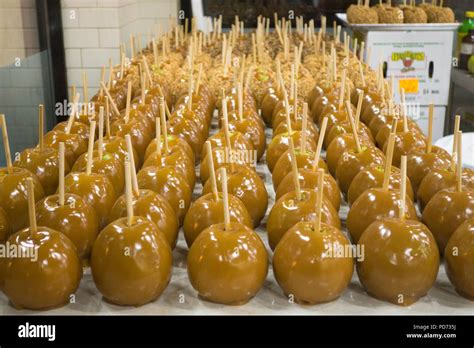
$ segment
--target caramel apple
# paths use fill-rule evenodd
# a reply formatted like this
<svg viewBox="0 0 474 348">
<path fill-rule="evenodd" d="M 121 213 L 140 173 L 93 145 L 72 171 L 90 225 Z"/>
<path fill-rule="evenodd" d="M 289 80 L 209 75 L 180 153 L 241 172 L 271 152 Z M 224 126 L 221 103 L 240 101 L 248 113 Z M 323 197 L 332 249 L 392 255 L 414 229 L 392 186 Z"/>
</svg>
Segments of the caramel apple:
<svg viewBox="0 0 474 348">
<path fill-rule="evenodd" d="M 184 221 L 183 230 L 187 245 L 190 247 L 202 231 L 215 224 L 219 224 L 224 222 L 224 209 L 228 209 L 228 213 L 232 221 L 246 226 L 252 229 L 253 225 L 252 219 L 247 210 L 243 202 L 232 194 L 228 194 L 228 206 L 224 207 L 223 193 L 219 195 L 215 176 L 213 174 L 209 180 L 212 184 L 212 193 L 205 194 L 192 203 L 190 208 L 187 213 Z M 227 182 L 222 181 L 222 192 L 227 191 Z M 223 167 L 219 171 L 222 177 L 227 178 L 226 174 L 222 172 L 227 170 Z"/>
<path fill-rule="evenodd" d="M 449 279 L 454 286 L 457 292 L 462 296 L 472 301 L 474 300 L 474 281 L 473 277 L 474 271 L 474 252 L 473 248 L 474 242 L 474 220 L 472 219 L 466 221 L 456 229 L 448 241 L 444 254 L 447 274 Z"/>
<path fill-rule="evenodd" d="M 262 241 L 256 233 L 248 227 L 239 223 L 230 221 L 227 193 L 224 186 L 223 194 L 224 204 L 224 223 L 212 225 L 200 233 L 193 243 L 188 253 L 187 260 L 187 269 L 190 282 L 201 298 L 213 302 L 230 305 L 237 305 L 244 304 L 257 294 L 264 284 L 268 270 L 268 257 L 266 249 Z M 223 172 L 223 183 L 227 182 L 225 172 Z"/>
<path fill-rule="evenodd" d="M 456 188 L 442 190 L 435 194 L 424 208 L 422 216 L 422 220 L 428 227 L 434 236 L 441 252 L 443 252 L 449 239 L 456 229 L 465 221 L 474 218 L 474 192 L 463 190 L 462 183 L 462 155 L 461 151 L 462 145 L 462 139 L 461 132 L 458 132 L 457 149 L 457 160 L 458 160 L 456 172 Z"/>
<path fill-rule="evenodd" d="M 93 142 L 95 130 L 95 121 L 91 121 L 90 136 L 86 170 L 85 172 L 70 172 L 65 178 L 65 192 L 68 193 L 75 194 L 83 198 L 85 202 L 93 207 L 97 214 L 100 226 L 102 228 L 109 222 L 108 218 L 111 209 L 116 199 L 116 192 L 113 185 L 106 175 L 92 172 Z"/>
<path fill-rule="evenodd" d="M 356 150 L 356 146 L 354 138 L 352 133 L 348 133 L 336 137 L 327 148 L 326 153 L 326 160 L 328 168 L 331 174 L 335 175 L 337 164 L 341 156 L 347 151 L 351 149 Z M 361 145 L 367 147 L 374 146 L 372 142 L 368 138 L 360 136 L 359 139 Z"/>
<path fill-rule="evenodd" d="M 277 90 L 273 89 L 274 88 L 269 88 L 269 89 L 265 96 L 264 97 L 260 106 L 262 111 L 262 116 L 264 120 L 267 125 L 271 125 L 272 120 L 272 116 L 276 105 L 277 105 L 280 100 L 279 94 L 278 94 Z"/>
<path fill-rule="evenodd" d="M 429 229 L 419 221 L 406 219 L 405 205 L 406 189 L 406 159 L 404 155 L 401 162 L 402 184 L 400 191 L 401 203 L 398 218 L 386 217 L 377 220 L 370 224 L 360 237 L 358 243 L 364 251 L 364 258 L 357 261 L 357 272 L 361 283 L 370 296 L 402 306 L 409 306 L 425 295 L 433 285 L 436 279 L 439 267 L 439 251 L 435 241 Z"/>
<path fill-rule="evenodd" d="M 88 124 L 85 124 L 76 120 L 71 127 L 70 132 L 70 134 L 75 134 L 79 135 L 86 143 L 88 140 L 89 128 Z M 68 125 L 68 121 L 64 121 L 59 123 L 54 126 L 53 131 L 63 132 L 67 132 L 66 131 Z"/>
<path fill-rule="evenodd" d="M 64 189 L 65 160 L 64 157 L 64 144 L 60 144 L 59 149 L 59 185 L 58 194 L 47 196 L 36 204 L 36 218 L 39 225 L 58 231 L 66 235 L 75 244 L 79 258 L 87 262 L 91 252 L 93 244 L 99 232 L 99 220 L 95 211 L 82 197 L 74 194 L 65 194 Z"/>
<path fill-rule="evenodd" d="M 273 258 L 273 268 L 276 280 L 287 296 L 293 296 L 296 303 L 311 304 L 328 302 L 337 299 L 350 282 L 353 273 L 354 263 L 352 256 L 340 255 L 337 252 L 346 250 L 350 247 L 350 243 L 341 231 L 332 226 L 321 223 L 321 210 L 323 198 L 323 193 L 321 189 L 318 193 L 316 210 L 318 214 L 315 222 L 299 222 L 286 232 L 276 247 Z M 319 187 L 323 186 L 324 171 L 319 169 Z"/>
<path fill-rule="evenodd" d="M 30 226 L 15 233 L 8 239 L 7 243 L 21 252 L 22 257 L 8 257 L 0 263 L 0 272 L 3 276 L 3 291 L 15 308 L 22 309 L 43 310 L 65 306 L 70 300 L 70 296 L 74 294 L 78 287 L 82 276 L 82 269 L 80 260 L 73 242 L 64 234 L 46 227 L 37 226 L 35 212 L 34 182 L 30 177 L 27 181 L 28 191 L 28 206 Z"/>
<path fill-rule="evenodd" d="M 0 242 L 1 242 L 5 241 L 8 237 L 11 229 L 8 221 L 7 214 L 4 209 L 0 207 Z M 0 283 L 1 281 L 1 276 L 0 278 Z"/>
<path fill-rule="evenodd" d="M 199 159 L 201 155 L 201 151 L 205 140 L 204 137 L 199 130 L 194 122 L 186 118 L 178 117 L 173 117 L 168 120 L 168 128 L 169 134 L 180 137 L 184 140 L 190 145 L 193 150 L 195 158 Z"/>
<path fill-rule="evenodd" d="M 141 306 L 158 298 L 167 286 L 171 279 L 173 258 L 170 246 L 164 235 L 153 222 L 143 217 L 134 216 L 130 178 L 130 163 L 126 161 L 126 173 L 127 217 L 119 219 L 111 223 L 101 231 L 94 245 L 91 258 L 91 271 L 95 284 L 106 300 L 118 305 Z"/>
</svg>

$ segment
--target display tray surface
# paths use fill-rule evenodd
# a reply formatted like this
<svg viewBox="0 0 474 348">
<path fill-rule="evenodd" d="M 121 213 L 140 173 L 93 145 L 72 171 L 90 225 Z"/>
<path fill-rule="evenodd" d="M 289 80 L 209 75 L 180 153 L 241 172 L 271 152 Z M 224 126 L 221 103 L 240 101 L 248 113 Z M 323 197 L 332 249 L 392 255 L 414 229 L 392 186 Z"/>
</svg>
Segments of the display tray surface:
<svg viewBox="0 0 474 348">
<path fill-rule="evenodd" d="M 457 30 L 460 25 L 459 23 L 433 23 L 397 24 L 354 24 L 348 22 L 346 13 L 337 13 L 336 17 L 341 20 L 346 27 L 349 27 L 355 30 L 364 31 L 453 31 Z"/>
<path fill-rule="evenodd" d="M 90 269 L 86 269 L 79 288 L 75 296 L 75 302 L 61 308 L 45 311 L 18 310 L 12 307 L 4 294 L 0 292 L 0 315 L 22 315 L 26 314 L 47 315 L 474 315 L 474 303 L 458 295 L 446 276 L 444 265 L 441 265 L 436 283 L 427 295 L 409 307 L 401 307 L 372 298 L 365 292 L 360 283 L 355 270 L 350 284 L 338 300 L 328 303 L 310 306 L 291 303 L 277 284 L 270 265 L 266 281 L 262 290 L 247 304 L 239 306 L 227 306 L 208 302 L 200 299 L 188 280 L 186 265 L 187 247 L 181 229 L 178 243 L 174 251 L 174 267 L 171 282 L 159 299 L 141 307 L 122 307 L 105 302 L 93 282 Z M 264 178 L 269 196 L 269 208 L 266 216 L 257 232 L 266 245 L 271 262 L 272 251 L 269 247 L 265 230 L 266 219 L 274 202 L 275 193 L 272 186 L 271 175 L 265 162 L 260 162 L 257 167 L 257 172 Z M 348 205 L 343 203 L 339 213 L 346 236 L 345 222 L 348 212 Z M 201 196 L 202 184 L 196 183 L 193 200 Z M 271 137 L 271 129 L 266 129 L 267 145 Z M 211 133 L 217 131 L 216 116 Z"/>
</svg>

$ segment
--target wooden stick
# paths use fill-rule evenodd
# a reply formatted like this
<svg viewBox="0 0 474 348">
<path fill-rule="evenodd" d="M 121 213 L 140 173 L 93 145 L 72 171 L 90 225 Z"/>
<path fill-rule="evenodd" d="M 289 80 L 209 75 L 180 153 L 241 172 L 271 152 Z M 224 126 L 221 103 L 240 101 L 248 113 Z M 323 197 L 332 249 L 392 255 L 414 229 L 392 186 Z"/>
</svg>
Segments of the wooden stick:
<svg viewBox="0 0 474 348">
<path fill-rule="evenodd" d="M 365 88 L 366 86 L 366 84 L 364 72 L 363 70 L 361 61 L 359 59 L 359 72 L 361 77 L 362 87 Z"/>
<path fill-rule="evenodd" d="M 458 192 L 462 192 L 462 132 L 458 130 L 457 151 L 457 168 L 456 177 L 457 181 L 456 182 L 457 186 L 456 189 Z"/>
<path fill-rule="evenodd" d="M 394 132 L 391 132 L 389 136 L 387 150 L 386 154 L 385 169 L 383 183 L 382 188 L 384 191 L 388 191 L 389 186 L 390 182 L 391 172 L 393 157 L 394 148 L 395 134 Z M 395 124 L 395 130 L 396 128 L 396 122 Z"/>
<path fill-rule="evenodd" d="M 190 71 L 188 85 L 188 109 L 191 110 L 192 110 L 193 94 L 193 73 L 191 69 Z"/>
<path fill-rule="evenodd" d="M 303 110 L 302 129 L 302 138 L 301 149 L 302 153 L 305 153 L 306 151 L 307 128 L 308 108 L 308 104 L 305 102 L 303 105 Z"/>
<path fill-rule="evenodd" d="M 158 166 L 161 166 L 161 157 L 162 153 L 161 142 L 161 122 L 159 117 L 157 117 L 156 120 L 155 128 L 156 132 L 156 141 L 157 143 L 156 148 L 156 152 L 158 155 Z"/>
<path fill-rule="evenodd" d="M 105 78 L 106 70 L 105 66 L 102 66 L 101 70 L 101 74 L 100 81 L 104 83 L 105 85 Z M 100 92 L 99 96 L 100 95 L 101 98 L 103 95 L 103 90 L 101 87 Z M 88 106 L 87 109 L 87 115 L 89 111 L 89 110 Z"/>
<path fill-rule="evenodd" d="M 28 206 L 29 218 L 30 230 L 30 234 L 36 233 L 37 231 L 37 225 L 35 207 L 34 185 L 33 178 L 29 177 L 27 179 L 27 192 Z"/>
<path fill-rule="evenodd" d="M 13 167 L 12 163 L 10 147 L 9 142 L 7 127 L 6 123 L 5 116 L 4 114 L 0 114 L 0 119 L 2 128 L 2 132 L 4 147 L 5 155 L 7 166 L 7 172 L 10 174 L 14 173 L 13 172 Z"/>
<path fill-rule="evenodd" d="M 106 95 L 105 99 L 106 101 L 105 106 L 106 104 L 105 113 L 105 120 L 106 134 L 107 138 L 110 138 L 111 136 L 110 123 L 110 108 L 109 99 Z"/>
<path fill-rule="evenodd" d="M 88 145 L 87 161 L 86 170 L 86 174 L 89 175 L 91 174 L 91 170 L 93 158 L 93 149 L 95 133 L 96 121 L 91 121 L 90 124 L 89 140 Z"/>
<path fill-rule="evenodd" d="M 222 187 L 224 211 L 224 219 L 225 229 L 228 230 L 230 229 L 230 222 L 229 201 L 228 195 L 227 180 L 227 173 L 226 168 L 220 168 L 222 181 Z"/>
<path fill-rule="evenodd" d="M 356 111 L 355 119 L 355 123 L 357 131 L 359 130 L 359 125 L 361 112 L 364 95 L 364 91 L 362 89 L 359 93 L 358 101 Z"/>
<path fill-rule="evenodd" d="M 235 168 L 234 163 L 232 159 L 232 146 L 230 138 L 230 134 L 228 126 L 228 117 L 227 102 L 225 96 L 223 96 L 222 101 L 222 108 L 223 114 L 222 123 L 226 145 L 227 149 L 228 147 L 228 152 L 231 158 L 230 159 L 230 168 L 232 173 L 236 172 L 235 171 Z"/>
<path fill-rule="evenodd" d="M 165 111 L 165 105 L 164 98 L 160 96 L 160 117 L 162 128 L 162 133 L 164 140 L 164 150 L 167 155 L 169 152 L 168 135 L 167 131 L 167 127 Z"/>
<path fill-rule="evenodd" d="M 39 131 L 38 135 L 39 139 L 39 147 L 40 151 L 43 151 L 44 147 L 44 106 L 43 104 L 39 104 L 39 116 L 38 114 L 39 120 Z"/>
<path fill-rule="evenodd" d="M 430 103 L 429 108 L 429 118 L 428 135 L 426 151 L 428 153 L 430 153 L 432 149 L 433 131 L 433 125 L 434 111 L 434 107 L 433 103 Z"/>
<path fill-rule="evenodd" d="M 283 85 L 283 92 L 285 107 L 285 114 L 287 126 L 287 131 L 290 137 L 291 137 L 292 131 L 292 129 L 290 117 L 290 113 L 289 102 L 287 93 L 286 89 Z M 282 80 L 282 85 L 283 83 L 283 81 Z"/>
<path fill-rule="evenodd" d="M 139 196 L 140 192 L 139 191 L 138 181 L 137 179 L 135 163 L 132 143 L 131 141 L 131 137 L 129 134 L 125 135 L 125 139 L 127 148 L 128 156 L 128 160 L 130 161 L 132 172 L 132 181 L 133 189 L 135 196 Z"/>
<path fill-rule="evenodd" d="M 339 97 L 338 110 L 341 110 L 343 106 L 344 102 L 345 93 L 346 77 L 346 69 L 344 69 L 342 73 L 341 80 L 340 94 Z"/>
<path fill-rule="evenodd" d="M 403 129 L 405 133 L 409 131 L 408 124 L 408 122 L 406 108 L 405 90 L 402 87 L 401 91 L 401 95 L 402 105 L 401 110 L 403 118 Z"/>
<path fill-rule="evenodd" d="M 242 86 L 240 82 L 239 82 L 237 87 L 238 105 L 238 116 L 241 122 L 243 119 L 243 95 Z"/>
<path fill-rule="evenodd" d="M 99 116 L 98 135 L 98 154 L 99 160 L 102 160 L 103 156 L 103 137 L 104 117 L 104 108 L 102 105 L 99 110 Z"/>
<path fill-rule="evenodd" d="M 297 162 L 294 143 L 292 138 L 290 135 L 289 140 L 289 150 L 291 162 L 292 170 L 293 177 L 297 200 L 300 201 L 302 200 L 301 187 L 300 189 L 299 179 L 299 175 L 297 166 Z"/>
<path fill-rule="evenodd" d="M 59 145 L 59 181 L 58 188 L 59 200 L 59 204 L 60 206 L 64 206 L 65 198 L 65 184 L 64 180 L 65 174 L 65 146 L 63 142 L 60 142 Z"/>
<path fill-rule="evenodd" d="M 359 153 L 362 151 L 361 147 L 360 142 L 357 131 L 352 113 L 351 105 L 349 101 L 346 101 L 346 110 L 349 117 L 349 119 L 351 126 L 352 131 L 355 142 L 357 152 Z"/>
<path fill-rule="evenodd" d="M 132 173 L 130 162 L 131 161 L 125 160 L 125 184 L 126 188 L 125 192 L 126 196 L 127 220 L 127 223 L 130 227 L 133 223 L 134 214 L 133 207 L 133 202 L 131 176 L 131 171 Z"/>
<path fill-rule="evenodd" d="M 316 218 L 314 228 L 316 233 L 320 232 L 321 226 L 322 209 L 322 205 L 324 193 L 324 169 L 319 169 L 318 172 L 318 187 L 316 205 Z"/>
<path fill-rule="evenodd" d="M 406 197 L 407 175 L 407 158 L 404 154 L 401 158 L 401 177 L 400 198 L 400 218 L 402 221 L 405 220 L 406 208 Z"/>
<path fill-rule="evenodd" d="M 135 57 L 135 47 L 134 38 L 132 34 L 130 36 L 130 40 L 131 54 L 131 58 L 134 59 Z"/>
<path fill-rule="evenodd" d="M 112 109 L 116 116 L 120 116 L 120 112 L 118 109 L 116 104 L 109 91 L 107 87 L 104 83 L 101 83 L 101 86 L 104 90 L 109 99 L 110 104 L 112 105 Z"/>
<path fill-rule="evenodd" d="M 316 151 L 314 159 L 313 167 L 313 171 L 315 171 L 318 167 L 320 159 L 323 143 L 327 127 L 328 119 L 328 117 L 324 117 L 320 130 Z"/>
<path fill-rule="evenodd" d="M 212 147 L 210 141 L 206 141 L 206 145 L 208 165 L 209 169 L 211 184 L 212 192 L 215 200 L 217 201 L 219 198 L 217 184 L 215 173 L 215 170 L 213 158 Z"/>
<path fill-rule="evenodd" d="M 126 108 L 125 115 L 125 122 L 127 123 L 129 122 L 130 112 L 131 101 L 132 87 L 132 82 L 130 81 L 128 81 L 127 90 Z"/>
<path fill-rule="evenodd" d="M 70 133 L 72 127 L 75 120 L 76 115 L 78 112 L 78 103 L 80 96 L 79 94 L 75 94 L 73 98 L 73 103 L 71 113 L 69 117 L 68 122 L 65 129 L 65 133 L 68 134 Z"/>
</svg>

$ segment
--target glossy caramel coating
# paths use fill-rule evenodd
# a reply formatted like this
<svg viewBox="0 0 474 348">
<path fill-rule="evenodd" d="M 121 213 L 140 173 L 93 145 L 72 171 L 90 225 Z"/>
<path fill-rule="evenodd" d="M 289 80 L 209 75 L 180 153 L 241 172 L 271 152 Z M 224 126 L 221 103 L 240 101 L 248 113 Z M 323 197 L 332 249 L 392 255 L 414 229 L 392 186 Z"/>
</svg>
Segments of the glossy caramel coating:
<svg viewBox="0 0 474 348">
<path fill-rule="evenodd" d="M 443 149 L 433 145 L 431 152 L 427 153 L 424 148 L 415 148 L 408 152 L 407 159 L 407 176 L 409 177 L 415 191 L 417 192 L 420 184 L 424 177 L 431 172 L 438 169 L 449 169 L 451 165 L 452 159 L 450 155 Z"/>
<path fill-rule="evenodd" d="M 314 304 L 328 302 L 336 300 L 348 285 L 352 277 L 354 266 L 354 261 L 351 255 L 337 255 L 338 249 L 348 248 L 350 243 L 341 231 L 330 225 L 322 224 L 319 232 L 314 231 L 314 222 L 299 222 L 290 229 L 283 237 L 275 249 L 272 263 L 275 277 L 279 285 L 287 296 L 293 296 L 296 302 L 306 304 Z"/>
<path fill-rule="evenodd" d="M 229 229 L 225 229 L 224 224 L 213 225 L 202 232 L 194 242 L 189 251 L 187 259 L 187 268 L 189 279 L 192 285 L 202 298 L 209 301 L 229 305 L 239 305 L 248 302 L 263 286 L 268 270 L 268 258 L 266 249 L 262 241 L 254 231 L 247 227 L 231 221 Z"/>
<path fill-rule="evenodd" d="M 87 142 L 80 136 L 76 134 L 67 134 L 63 132 L 59 131 L 51 131 L 44 135 L 44 147 L 51 147 L 57 150 L 59 149 L 59 143 L 63 142 L 65 146 L 65 158 L 69 166 L 72 167 L 74 163 L 80 155 L 87 151 Z"/>
<path fill-rule="evenodd" d="M 374 164 L 382 165 L 385 161 L 385 157 L 381 150 L 372 146 L 367 147 L 362 147 L 362 151 L 360 152 L 350 149 L 342 154 L 342 155 L 339 159 L 336 169 L 335 177 L 342 192 L 347 194 L 352 181 L 357 174 L 368 166 Z"/>
<path fill-rule="evenodd" d="M 138 172 L 137 176 L 138 184 L 141 189 L 149 189 L 161 195 L 173 208 L 178 218 L 179 223 L 182 224 L 186 213 L 190 206 L 192 195 L 192 191 L 185 177 L 173 167 L 157 167 L 153 166 L 144 168 Z"/>
<path fill-rule="evenodd" d="M 116 136 L 119 136 L 125 138 L 126 135 L 130 135 L 132 144 L 137 153 L 139 160 L 136 166 L 139 166 L 143 161 L 144 156 L 146 148 L 153 138 L 154 136 L 152 132 L 135 119 L 131 119 L 127 122 L 123 119 L 119 119 L 111 124 L 111 133 Z"/>
<path fill-rule="evenodd" d="M 103 151 L 114 155 L 121 162 L 119 163 L 123 163 L 128 156 L 128 152 L 126 142 L 124 138 L 119 136 L 108 136 L 103 138 Z M 132 146 L 134 160 L 136 165 L 139 165 L 139 160 L 138 155 L 136 151 Z M 94 144 L 94 150 L 98 150 L 98 143 L 97 140 Z"/>
<path fill-rule="evenodd" d="M 412 149 L 417 148 L 425 147 L 426 139 L 422 136 L 416 133 L 408 132 L 398 133 L 395 136 L 394 148 L 393 157 L 393 165 L 400 167 L 401 157 L 408 154 Z M 387 141 L 382 150 L 386 153 L 388 143 Z"/>
<path fill-rule="evenodd" d="M 285 153 L 289 148 L 289 133 L 280 133 L 271 140 L 267 147 L 266 156 L 266 160 L 269 170 L 272 171 L 277 162 L 281 155 Z M 293 131 L 291 135 L 295 146 L 295 148 L 300 148 L 302 143 L 302 131 Z M 313 139 L 307 138 L 306 142 L 307 142 L 306 147 L 308 151 L 316 151 L 316 143 L 317 139 Z"/>
<path fill-rule="evenodd" d="M 399 216 L 400 210 L 400 196 L 399 191 L 385 191 L 381 188 L 372 188 L 361 194 L 354 202 L 349 211 L 346 222 L 347 228 L 354 243 L 357 243 L 363 233 L 371 224 L 373 222 L 382 218 L 394 218 Z M 414 204 L 411 200 L 407 199 L 405 201 L 405 206 L 406 218 L 412 220 L 418 220 Z"/>
<path fill-rule="evenodd" d="M 449 279 L 454 286 L 457 292 L 462 296 L 474 302 L 474 220 L 472 219 L 466 221 L 458 227 L 448 241 L 444 254 L 445 259 L 446 271 Z"/>
<path fill-rule="evenodd" d="M 180 137 L 184 140 L 190 145 L 193 150 L 196 159 L 200 159 L 203 145 L 205 140 L 205 136 L 200 132 L 198 128 L 194 122 L 188 119 L 180 117 L 174 117 L 168 120 L 168 130 L 169 134 Z"/>
<path fill-rule="evenodd" d="M 58 150 L 51 148 L 44 148 L 41 151 L 38 147 L 26 149 L 20 153 L 19 157 L 14 161 L 14 166 L 24 168 L 36 175 L 44 190 L 46 195 L 51 195 L 56 191 L 59 179 L 59 167 Z M 65 174 L 69 172 L 70 168 L 67 162 L 65 162 Z"/>
<path fill-rule="evenodd" d="M 375 137 L 376 144 L 379 148 L 383 148 L 388 140 L 390 133 L 392 130 L 392 123 L 387 123 L 380 128 Z M 416 122 L 412 118 L 408 118 L 407 122 L 409 131 L 415 133 L 420 137 L 424 137 L 423 133 Z M 404 129 L 404 125 L 403 122 L 397 122 L 396 133 L 402 133 Z"/>
<path fill-rule="evenodd" d="M 329 170 L 332 175 L 335 175 L 336 170 L 338 162 L 343 153 L 351 149 L 356 149 L 355 142 L 352 134 L 344 134 L 335 138 L 327 148 L 326 155 L 326 160 Z M 360 137 L 361 146 L 373 146 L 373 143 L 368 139 L 364 137 Z"/>
<path fill-rule="evenodd" d="M 85 202 L 91 206 L 95 211 L 99 219 L 100 229 L 106 226 L 109 220 L 109 215 L 112 207 L 116 199 L 116 195 L 114 187 L 108 178 L 101 174 L 91 173 L 89 176 L 86 172 L 69 173 L 65 178 L 65 193 L 70 193 L 75 194 L 83 198 Z"/>
<path fill-rule="evenodd" d="M 106 300 L 118 305 L 141 306 L 158 298 L 165 289 L 170 281 L 172 273 L 172 251 L 165 237 L 155 224 L 142 217 L 134 217 L 132 225 L 128 225 L 127 218 L 122 218 L 113 222 L 100 232 L 93 249 L 91 259 L 91 270 L 95 284 Z"/>
<path fill-rule="evenodd" d="M 228 192 L 241 200 L 252 218 L 254 227 L 258 226 L 265 215 L 268 205 L 268 194 L 263 179 L 252 169 L 244 165 L 234 164 L 234 166 L 228 165 L 223 166 L 227 169 L 227 186 Z M 216 171 L 216 178 L 218 190 L 222 191 L 222 175 L 220 171 Z M 203 187 L 203 195 L 211 192 L 212 188 L 210 180 L 208 180 Z"/>
<path fill-rule="evenodd" d="M 340 123 L 333 125 L 327 133 L 324 139 L 324 146 L 326 149 L 337 136 L 344 134 L 352 134 L 352 129 L 349 121 L 347 120 Z M 359 137 L 364 137 L 368 139 L 372 142 L 374 141 L 373 137 L 370 131 L 364 123 L 359 123 L 358 133 Z"/>
<path fill-rule="evenodd" d="M 219 199 L 215 200 L 214 196 L 211 192 L 200 197 L 195 201 L 192 204 L 185 217 L 183 227 L 184 234 L 188 247 L 191 247 L 193 243 L 200 234 L 203 231 L 212 225 L 219 224 L 224 222 L 224 206 L 222 196 L 222 194 L 219 194 Z M 252 219 L 242 201 L 233 195 L 229 193 L 229 212 L 230 220 L 241 224 L 251 228 L 253 227 Z"/>
<path fill-rule="evenodd" d="M 168 135 L 167 138 L 168 144 L 168 148 L 171 152 L 172 150 L 177 149 L 184 151 L 184 153 L 188 155 L 188 157 L 192 159 L 193 163 L 195 163 L 194 153 L 190 145 L 184 140 L 174 135 Z M 146 150 L 144 158 L 145 160 L 151 155 L 156 152 L 157 146 L 157 142 L 156 138 L 151 141 Z M 164 148 L 164 139 L 163 134 L 160 139 L 161 147 L 163 151 Z"/>
<path fill-rule="evenodd" d="M 23 257 L 14 257 L 5 259 L 0 265 L 3 276 L 3 291 L 15 308 L 21 309 L 44 310 L 63 306 L 70 302 L 70 296 L 74 294 L 78 287 L 82 276 L 82 265 L 73 242 L 62 233 L 45 227 L 39 227 L 33 234 L 28 227 L 12 235 L 8 240 L 9 245 L 19 248 L 25 253 Z M 32 248 L 36 248 L 36 255 L 32 253 Z"/>
<path fill-rule="evenodd" d="M 434 170 L 426 175 L 423 179 L 417 193 L 417 197 L 421 211 L 423 211 L 425 207 L 434 195 L 443 189 L 454 188 L 456 187 L 456 173 L 450 170 Z M 467 190 L 474 191 L 474 171 L 470 169 L 464 168 L 462 172 L 462 180 L 463 190 Z"/>
<path fill-rule="evenodd" d="M 359 240 L 359 245 L 364 248 L 364 259 L 357 262 L 357 271 L 360 281 L 367 292 L 376 298 L 402 306 L 409 306 L 422 297 L 426 295 L 435 282 L 439 267 L 439 252 L 435 240 L 427 227 L 418 221 L 389 218 L 385 218 L 376 221 L 367 228 Z"/>
<path fill-rule="evenodd" d="M 65 201 L 63 207 L 59 203 L 59 195 L 55 194 L 46 197 L 36 204 L 36 216 L 38 225 L 44 226 L 62 233 L 66 235 L 74 244 L 77 250 L 78 255 L 81 260 L 88 260 L 94 243 L 99 232 L 99 220 L 95 211 L 91 206 L 87 204 L 83 198 L 74 194 L 65 194 Z"/>
<path fill-rule="evenodd" d="M 433 196 L 423 211 L 422 220 L 428 227 L 434 236 L 438 244 L 440 251 L 443 252 L 450 237 L 459 226 L 467 220 L 474 218 L 474 191 L 465 191 L 459 192 L 453 189 L 444 189 Z"/>
<path fill-rule="evenodd" d="M 76 134 L 80 136 L 83 140 L 87 142 L 89 137 L 90 132 L 89 129 L 89 123 L 86 124 L 75 120 L 71 127 L 70 132 L 72 134 Z M 64 121 L 59 123 L 58 123 L 54 126 L 53 131 L 65 132 L 68 122 L 69 121 Z"/>
<path fill-rule="evenodd" d="M 179 229 L 179 223 L 175 212 L 172 206 L 161 196 L 152 190 L 140 189 L 138 195 L 132 194 L 132 203 L 135 216 L 140 216 L 146 218 L 155 224 L 164 235 L 172 249 L 175 248 L 177 241 Z M 126 199 L 125 195 L 121 195 L 117 200 L 112 208 L 110 215 L 110 220 L 114 221 L 127 216 Z"/>
<path fill-rule="evenodd" d="M 382 188 L 385 174 L 385 165 L 374 164 L 368 166 L 356 175 L 352 181 L 348 191 L 347 200 L 351 206 L 357 198 L 367 190 L 371 188 Z M 400 191 L 401 176 L 400 171 L 397 167 L 391 166 L 390 179 L 388 189 L 394 191 Z M 410 181 L 408 178 L 406 187 L 407 197 L 412 201 L 414 201 L 414 192 Z"/>
<path fill-rule="evenodd" d="M 251 142 L 245 138 L 243 134 L 237 131 L 232 131 L 234 132 L 229 132 L 229 136 L 232 150 L 241 151 L 250 151 L 254 150 L 253 146 Z M 223 148 L 227 146 L 225 138 L 225 134 L 223 130 L 219 131 L 212 136 L 207 139 L 211 144 L 211 149 L 219 148 Z M 207 154 L 207 149 L 205 146 L 202 151 L 202 157 L 205 157 Z"/>
<path fill-rule="evenodd" d="M 325 174 L 323 184 L 324 185 L 323 190 L 324 194 L 332 204 L 336 211 L 339 211 L 341 202 L 341 193 L 335 179 L 329 174 Z M 318 184 L 318 172 L 311 169 L 300 168 L 298 171 L 298 178 L 301 189 L 316 189 Z M 276 192 L 275 199 L 276 201 L 285 194 L 295 190 L 293 174 L 289 172 L 281 182 Z"/>
<path fill-rule="evenodd" d="M 301 193 L 302 197 L 301 202 L 297 198 L 296 192 L 292 191 L 284 195 L 277 201 L 276 201 L 269 214 L 267 222 L 267 232 L 270 246 L 273 251 L 285 233 L 297 223 L 301 221 L 314 221 L 317 215 L 316 208 L 316 201 L 317 191 L 304 189 Z M 340 229 L 341 224 L 337 212 L 328 199 L 323 195 L 321 218 L 322 222 Z"/>
<path fill-rule="evenodd" d="M 314 100 L 313 104 L 311 106 L 311 115 L 314 121 L 315 122 L 319 123 L 319 120 L 322 119 L 323 110 L 336 110 L 337 106 L 336 105 L 338 97 L 339 96 L 335 93 L 330 93 L 332 94 L 328 94 L 320 96 Z"/>
<path fill-rule="evenodd" d="M 280 100 L 280 98 L 276 92 L 273 88 L 270 88 L 266 94 L 263 98 L 260 107 L 262 112 L 262 116 L 266 124 L 269 125 L 272 123 L 272 117 L 275 107 L 278 103 Z"/>
<path fill-rule="evenodd" d="M 257 151 L 257 158 L 260 159 L 263 155 L 265 151 L 266 145 L 265 131 L 264 127 L 260 121 L 253 118 L 243 118 L 229 122 L 229 128 L 230 132 L 238 132 L 242 134 L 252 145 L 253 149 Z"/>
<path fill-rule="evenodd" d="M 27 179 L 32 177 L 34 185 L 34 193 L 35 201 L 41 200 L 45 195 L 44 191 L 39 180 L 34 174 L 23 168 L 13 167 L 13 173 L 9 175 L 7 168 L 0 168 L 0 205 L 6 213 L 10 228 L 9 234 L 13 233 L 27 226 L 28 219 L 27 184 Z"/>
<path fill-rule="evenodd" d="M 307 137 L 313 138 L 316 139 L 319 137 L 319 132 L 314 122 L 313 123 L 311 119 L 308 119 L 307 126 Z M 288 133 L 288 126 L 287 122 L 281 122 L 272 132 L 272 137 L 274 137 L 282 133 Z M 293 131 L 302 131 L 303 121 L 302 117 L 296 120 L 291 122 L 291 127 Z"/>
<path fill-rule="evenodd" d="M 91 166 L 91 170 L 93 173 L 102 174 L 106 176 L 112 184 L 114 188 L 117 195 L 121 194 L 123 192 L 125 184 L 125 178 L 123 164 L 119 161 L 117 157 L 109 153 L 103 152 L 102 157 L 100 159 L 98 151 L 93 151 L 92 161 Z M 85 172 L 87 168 L 87 151 L 77 159 L 72 168 L 72 172 Z"/>
<path fill-rule="evenodd" d="M 4 241 L 8 238 L 11 229 L 8 220 L 7 214 L 4 209 L 0 207 L 0 243 Z M 0 281 L 1 283 L 1 278 Z"/>
</svg>

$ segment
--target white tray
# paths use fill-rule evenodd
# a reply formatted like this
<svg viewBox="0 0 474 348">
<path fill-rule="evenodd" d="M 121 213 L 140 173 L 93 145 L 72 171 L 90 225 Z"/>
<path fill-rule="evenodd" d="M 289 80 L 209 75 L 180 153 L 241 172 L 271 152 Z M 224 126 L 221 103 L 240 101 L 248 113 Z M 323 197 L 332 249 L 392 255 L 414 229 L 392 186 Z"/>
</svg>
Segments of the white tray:
<svg viewBox="0 0 474 348">
<path fill-rule="evenodd" d="M 401 24 L 354 24 L 348 22 L 346 13 L 337 13 L 336 17 L 342 21 L 345 26 L 350 28 L 354 30 L 363 31 L 429 31 L 456 31 L 460 25 L 459 23 L 435 23 Z"/>
</svg>

